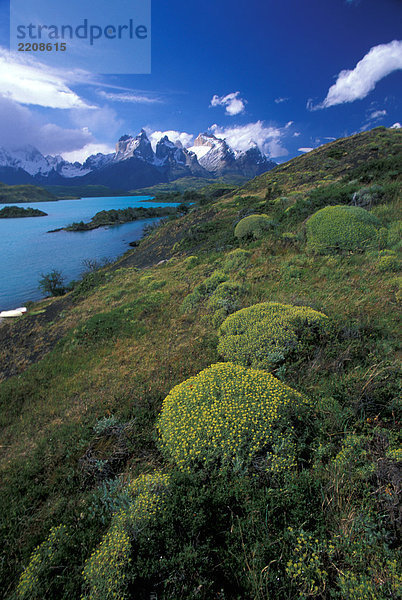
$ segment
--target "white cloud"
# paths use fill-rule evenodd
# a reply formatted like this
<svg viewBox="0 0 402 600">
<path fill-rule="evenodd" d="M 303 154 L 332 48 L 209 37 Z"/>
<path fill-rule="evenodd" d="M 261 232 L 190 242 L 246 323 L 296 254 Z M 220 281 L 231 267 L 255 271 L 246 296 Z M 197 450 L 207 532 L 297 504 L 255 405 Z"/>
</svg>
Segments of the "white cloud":
<svg viewBox="0 0 402 600">
<path fill-rule="evenodd" d="M 62 152 L 61 154 L 64 159 L 71 162 L 78 162 L 82 163 L 90 156 L 94 154 L 100 153 L 107 154 L 114 152 L 115 148 L 109 145 L 100 143 L 88 143 L 81 149 L 69 152 Z"/>
<path fill-rule="evenodd" d="M 293 137 L 298 137 L 302 134 L 299 132 L 294 132 L 293 135 Z"/>
<path fill-rule="evenodd" d="M 394 123 L 390 128 L 391 129 L 399 129 L 401 128 L 401 124 L 398 122 Z"/>
<path fill-rule="evenodd" d="M 377 110 L 370 113 L 369 118 L 371 120 L 376 120 L 382 118 L 387 115 L 387 111 L 385 110 Z"/>
<path fill-rule="evenodd" d="M 23 104 L 62 109 L 70 109 L 93 108 L 68 87 L 67 81 L 73 78 L 73 74 L 54 70 L 29 57 L 21 57 L 0 47 L 0 95 L 11 99 Z"/>
<path fill-rule="evenodd" d="M 4 97 L 0 95 L 0 145 L 10 149 L 30 144 L 36 147 L 44 154 L 58 154 L 64 151 L 71 151 L 76 150 L 93 141 L 93 136 L 88 130 L 83 128 L 75 129 L 63 128 L 57 125 L 50 123 L 45 123 L 26 106 L 22 106 L 9 98 Z"/>
<path fill-rule="evenodd" d="M 383 44 L 375 46 L 359 61 L 353 70 L 344 70 L 339 73 L 336 83 L 331 86 L 326 97 L 322 103 L 313 107 L 312 100 L 308 100 L 307 107 L 311 110 L 325 108 L 365 98 L 375 87 L 376 83 L 389 74 L 396 70 L 402 69 L 402 41 L 395 40 L 387 44 Z"/>
<path fill-rule="evenodd" d="M 281 144 L 281 138 L 284 132 L 280 128 L 274 127 L 268 127 L 264 125 L 262 120 L 242 126 L 238 126 L 223 128 L 215 124 L 210 129 L 216 137 L 226 140 L 229 145 L 236 150 L 246 150 L 256 143 L 262 152 L 274 158 L 287 155 L 288 151 Z"/>
<path fill-rule="evenodd" d="M 106 92 L 102 90 L 98 91 L 98 95 L 108 100 L 116 102 L 141 104 L 153 104 L 162 103 L 161 99 L 134 93 L 130 92 L 122 93 Z"/>
<path fill-rule="evenodd" d="M 211 101 L 210 107 L 225 106 L 225 112 L 227 115 L 234 116 L 243 113 L 245 109 L 246 100 L 239 98 L 241 92 L 237 91 L 221 97 L 214 95 Z"/>
<path fill-rule="evenodd" d="M 193 141 L 194 137 L 193 135 L 185 132 L 181 132 L 173 130 L 161 131 L 153 131 L 146 127 L 146 130 L 152 146 L 154 150 L 158 142 L 162 137 L 167 136 L 169 140 L 175 143 L 179 142 L 185 147 L 191 146 Z"/>
<path fill-rule="evenodd" d="M 279 97 L 275 99 L 274 102 L 278 104 L 285 102 L 289 100 L 289 98 L 285 97 Z"/>
<path fill-rule="evenodd" d="M 298 149 L 299 152 L 306 153 L 310 152 L 315 149 L 314 148 L 308 147 L 302 147 Z"/>
<path fill-rule="evenodd" d="M 115 110 L 106 105 L 95 110 L 89 109 L 84 109 L 71 111 L 70 116 L 71 121 L 77 126 L 81 128 L 87 128 L 91 130 L 94 135 L 98 135 L 104 137 L 106 132 L 108 137 L 112 139 L 119 134 L 124 124 L 122 119 L 119 118 Z"/>
</svg>

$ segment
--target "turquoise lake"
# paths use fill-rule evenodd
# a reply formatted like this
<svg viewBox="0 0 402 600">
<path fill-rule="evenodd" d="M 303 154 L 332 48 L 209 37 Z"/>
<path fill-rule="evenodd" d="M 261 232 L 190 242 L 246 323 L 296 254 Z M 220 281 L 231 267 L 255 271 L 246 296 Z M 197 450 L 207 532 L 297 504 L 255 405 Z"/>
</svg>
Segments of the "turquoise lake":
<svg viewBox="0 0 402 600">
<path fill-rule="evenodd" d="M 75 221 L 88 222 L 98 211 L 136 206 L 161 206 L 158 202 L 147 201 L 149 196 L 141 197 L 108 197 L 19 204 L 7 204 L 7 206 L 16 206 L 37 208 L 47 213 L 48 217 L 32 217 L 9 219 L 0 219 L 0 311 L 14 308 L 24 305 L 27 301 L 40 299 L 44 295 L 38 288 L 38 281 L 42 274 L 56 269 L 62 272 L 68 282 L 79 277 L 84 270 L 82 261 L 86 259 L 115 259 L 129 249 L 129 243 L 140 238 L 145 226 L 158 219 L 142 220 L 111 227 L 105 227 L 86 232 L 65 232 L 46 233 L 50 230 L 66 226 Z M 165 202 L 162 206 L 177 206 Z M 1 209 L 6 204 L 0 204 Z"/>
</svg>

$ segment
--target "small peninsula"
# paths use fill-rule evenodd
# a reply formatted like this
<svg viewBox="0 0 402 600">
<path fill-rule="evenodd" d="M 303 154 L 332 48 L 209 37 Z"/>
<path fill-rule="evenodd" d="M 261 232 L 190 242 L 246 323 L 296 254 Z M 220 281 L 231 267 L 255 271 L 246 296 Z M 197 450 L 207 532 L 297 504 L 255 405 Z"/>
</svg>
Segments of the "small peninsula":
<svg viewBox="0 0 402 600">
<path fill-rule="evenodd" d="M 48 233 L 60 231 L 87 231 L 106 226 L 117 225 L 138 220 L 142 220 L 152 218 L 164 217 L 176 214 L 177 210 L 175 207 L 129 207 L 124 209 L 118 209 L 104 210 L 96 213 L 89 223 L 79 222 L 75 222 L 65 227 L 50 231 Z"/>
<path fill-rule="evenodd" d="M 25 203 L 55 201 L 57 201 L 57 197 L 47 190 L 41 187 L 29 184 L 15 185 L 8 185 L 0 182 L 0 203 Z"/>
<path fill-rule="evenodd" d="M 0 210 L 0 218 L 12 218 L 33 217 L 37 217 L 48 216 L 46 213 L 38 209 L 34 209 L 30 207 L 26 208 L 19 207 L 13 206 L 6 206 Z"/>
</svg>

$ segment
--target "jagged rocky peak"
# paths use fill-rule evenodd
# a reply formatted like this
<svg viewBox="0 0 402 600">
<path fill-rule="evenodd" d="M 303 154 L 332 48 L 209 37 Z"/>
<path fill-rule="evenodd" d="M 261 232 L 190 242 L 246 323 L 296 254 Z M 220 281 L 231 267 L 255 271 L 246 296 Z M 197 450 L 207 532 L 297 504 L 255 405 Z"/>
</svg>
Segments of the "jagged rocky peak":
<svg viewBox="0 0 402 600">
<path fill-rule="evenodd" d="M 257 144 L 253 140 L 248 149 L 236 152 L 236 166 L 247 178 L 252 178 L 275 167 L 276 163 L 263 154 Z"/>
<path fill-rule="evenodd" d="M 202 167 L 211 172 L 218 174 L 231 171 L 233 170 L 235 162 L 235 155 L 233 151 L 228 145 L 225 140 L 218 138 L 212 134 L 206 133 L 198 135 L 194 142 L 194 144 L 189 150 L 195 153 L 199 162 Z"/>
<path fill-rule="evenodd" d="M 116 145 L 116 149 L 115 160 L 119 161 L 134 157 L 153 163 L 154 157 L 154 153 L 152 149 L 151 144 L 144 129 L 142 129 L 140 133 L 135 137 L 124 135 L 120 138 Z"/>
<path fill-rule="evenodd" d="M 83 164 L 83 167 L 92 171 L 98 169 L 102 168 L 112 161 L 115 155 L 114 153 L 109 154 L 97 153 L 98 154 L 91 155 L 87 158 Z"/>
<path fill-rule="evenodd" d="M 156 158 L 164 164 L 170 164 L 179 163 L 186 164 L 186 150 L 180 147 L 173 142 L 165 135 L 158 142 L 155 150 Z"/>
</svg>

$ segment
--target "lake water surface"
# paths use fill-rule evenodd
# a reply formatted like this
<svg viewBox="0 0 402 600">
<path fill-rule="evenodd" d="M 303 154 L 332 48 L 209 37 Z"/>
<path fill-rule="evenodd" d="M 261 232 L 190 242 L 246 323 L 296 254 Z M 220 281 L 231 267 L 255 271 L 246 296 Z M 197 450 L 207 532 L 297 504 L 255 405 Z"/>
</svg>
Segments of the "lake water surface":
<svg viewBox="0 0 402 600">
<path fill-rule="evenodd" d="M 147 200 L 149 196 L 141 197 L 118 197 L 84 198 L 77 200 L 15 204 L 7 204 L 7 206 L 16 206 L 37 208 L 47 213 L 48 217 L 31 217 L 0 220 L 0 311 L 15 308 L 23 305 L 29 300 L 38 300 L 44 295 L 38 288 L 38 281 L 43 273 L 47 273 L 54 269 L 61 271 L 66 278 L 66 283 L 79 277 L 84 268 L 81 262 L 85 259 L 98 259 L 106 258 L 115 259 L 129 249 L 129 243 L 141 237 L 144 227 L 156 219 L 142 220 L 111 227 L 106 227 L 84 232 L 62 232 L 46 233 L 52 229 L 67 226 L 73 222 L 82 221 L 87 222 L 99 211 L 104 210 L 143 206 L 161 206 L 161 204 Z M 177 206 L 165 202 L 162 206 Z M 0 209 L 6 205 L 0 204 Z"/>
</svg>

